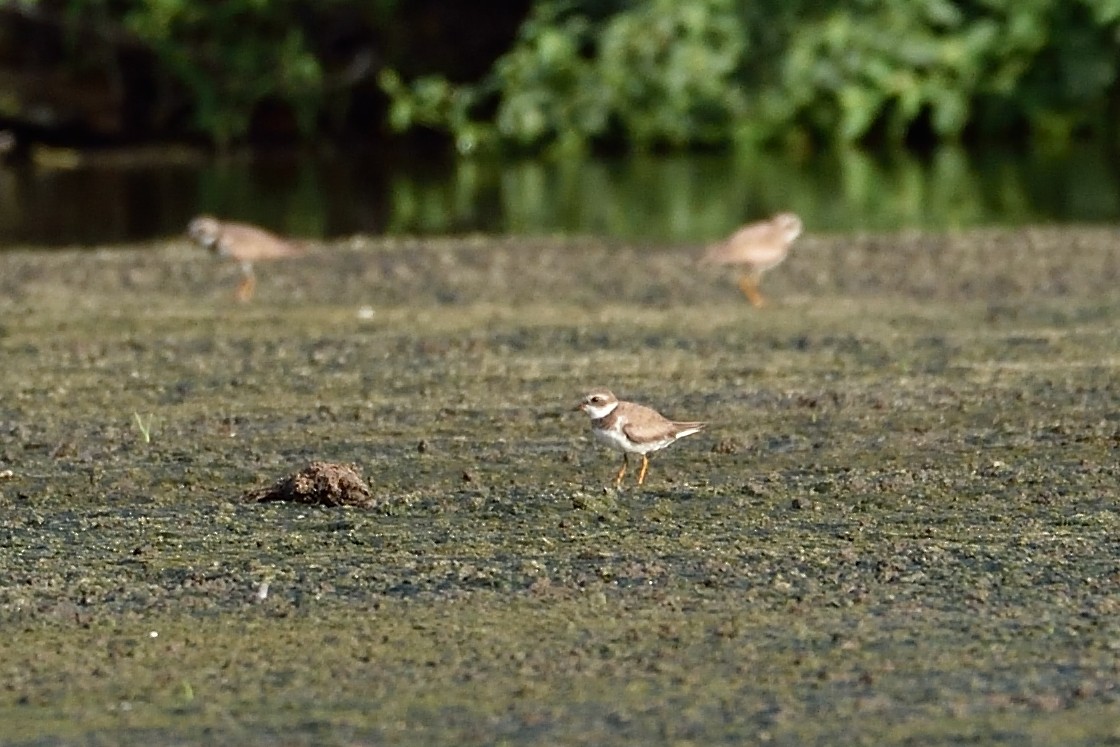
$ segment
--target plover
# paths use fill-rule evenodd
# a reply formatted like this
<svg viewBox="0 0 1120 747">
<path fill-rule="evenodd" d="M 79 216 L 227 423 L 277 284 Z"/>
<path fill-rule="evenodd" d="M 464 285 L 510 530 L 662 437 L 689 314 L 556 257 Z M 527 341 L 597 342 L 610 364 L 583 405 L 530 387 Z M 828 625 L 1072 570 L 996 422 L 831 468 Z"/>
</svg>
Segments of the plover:
<svg viewBox="0 0 1120 747">
<path fill-rule="evenodd" d="M 754 307 L 761 308 L 766 302 L 759 289 L 759 283 L 763 274 L 781 263 L 786 257 L 793 241 L 801 234 L 803 226 L 800 218 L 795 213 L 786 212 L 777 214 L 766 220 L 745 225 L 725 240 L 709 247 L 702 260 L 716 264 L 732 264 L 745 265 L 747 272 L 739 280 L 739 287 Z"/>
<path fill-rule="evenodd" d="M 303 245 L 279 237 L 259 227 L 242 223 L 221 221 L 209 215 L 202 215 L 192 219 L 188 226 L 188 235 L 197 243 L 221 257 L 232 259 L 239 263 L 242 277 L 235 294 L 240 301 L 250 301 L 255 289 L 256 281 L 253 269 L 253 262 L 274 260 L 300 255 L 304 249 Z"/>
<path fill-rule="evenodd" d="M 642 458 L 642 465 L 638 478 L 637 485 L 643 484 L 649 465 L 649 454 L 669 446 L 677 440 L 700 431 L 707 424 L 702 422 L 676 422 L 668 419 L 649 407 L 634 403 L 620 400 L 608 389 L 598 388 L 586 393 L 575 409 L 584 411 L 591 419 L 592 432 L 596 439 L 623 453 L 623 463 L 615 479 L 615 488 L 620 486 L 627 470 L 629 453 L 640 454 Z"/>
</svg>

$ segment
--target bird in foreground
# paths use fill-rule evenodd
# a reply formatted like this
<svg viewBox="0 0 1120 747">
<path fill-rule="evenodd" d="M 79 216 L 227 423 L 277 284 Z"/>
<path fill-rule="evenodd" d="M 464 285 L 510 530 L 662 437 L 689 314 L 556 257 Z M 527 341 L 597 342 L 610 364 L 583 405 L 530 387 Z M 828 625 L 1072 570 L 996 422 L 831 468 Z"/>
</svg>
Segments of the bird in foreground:
<svg viewBox="0 0 1120 747">
<path fill-rule="evenodd" d="M 615 479 L 615 488 L 619 487 L 627 471 L 629 454 L 641 454 L 642 465 L 636 484 L 642 485 L 648 470 L 650 453 L 665 448 L 679 439 L 700 431 L 707 424 L 702 422 L 676 422 L 666 418 L 651 408 L 631 402 L 621 401 L 608 389 L 598 387 L 585 394 L 575 409 L 581 410 L 591 418 L 592 432 L 596 439 L 623 453 L 623 463 Z"/>
<path fill-rule="evenodd" d="M 209 215 L 201 215 L 191 220 L 188 226 L 188 234 L 195 242 L 219 256 L 239 262 L 242 277 L 235 294 L 239 301 L 247 301 L 252 298 L 256 283 L 253 267 L 254 262 L 265 261 L 297 256 L 305 250 L 301 244 L 281 238 L 259 227 L 242 223 L 221 221 Z"/>
<path fill-rule="evenodd" d="M 745 225 L 725 240 L 709 247 L 704 257 L 705 262 L 717 264 L 737 264 L 746 266 L 746 274 L 740 278 L 739 287 L 753 305 L 759 309 L 767 303 L 758 288 L 762 275 L 782 262 L 786 257 L 793 241 L 801 234 L 803 226 L 801 219 L 794 213 L 786 212 L 777 214 L 766 220 Z"/>
</svg>

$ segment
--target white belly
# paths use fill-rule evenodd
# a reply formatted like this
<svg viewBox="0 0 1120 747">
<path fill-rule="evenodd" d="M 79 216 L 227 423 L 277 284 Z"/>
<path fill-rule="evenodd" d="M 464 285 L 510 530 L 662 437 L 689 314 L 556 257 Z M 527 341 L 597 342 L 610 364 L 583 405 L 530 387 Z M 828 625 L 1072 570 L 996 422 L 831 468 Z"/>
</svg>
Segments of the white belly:
<svg viewBox="0 0 1120 747">
<path fill-rule="evenodd" d="M 630 441 L 620 429 L 594 430 L 593 433 L 597 440 L 618 451 L 631 453 L 646 454 L 663 448 L 673 442 L 675 438 L 669 437 L 640 444 Z"/>
</svg>

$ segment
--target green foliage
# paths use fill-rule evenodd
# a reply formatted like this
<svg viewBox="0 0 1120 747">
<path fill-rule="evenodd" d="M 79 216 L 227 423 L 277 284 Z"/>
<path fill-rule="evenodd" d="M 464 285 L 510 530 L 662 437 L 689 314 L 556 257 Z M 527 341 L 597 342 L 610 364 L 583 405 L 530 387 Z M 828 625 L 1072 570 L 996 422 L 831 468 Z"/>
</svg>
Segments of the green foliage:
<svg viewBox="0 0 1120 747">
<path fill-rule="evenodd" d="M 1102 108 L 1116 79 L 1118 64 L 1115 23 L 1120 17 L 1115 3 L 1098 4 L 1096 0 L 986 0 L 972 3 L 946 0 L 858 0 L 816 22 L 795 29 L 785 59 L 781 87 L 769 92 L 773 125 L 783 127 L 794 121 L 844 142 L 858 141 L 877 125 L 884 124 L 890 140 L 898 142 L 924 116 L 940 139 L 955 140 L 976 120 L 976 108 L 1003 109 L 1003 124 L 1020 120 L 1053 132 L 1057 116 L 1067 137 L 1076 127 L 1090 124 L 1091 113 Z"/>
<path fill-rule="evenodd" d="M 1115 131 L 1115 123 L 1110 116 L 1109 107 L 1120 104 L 1120 3 L 1110 0 L 1033 0 L 1028 6 L 1038 6 L 1037 33 L 1046 40 L 1023 73 L 1013 95 L 1000 99 L 999 104 L 1010 108 L 1016 116 L 1030 122 L 1037 133 L 1045 139 L 1064 141 L 1079 129 L 1094 129 L 1099 132 Z M 1010 0 L 991 1 L 1018 26 L 1026 25 L 1025 8 Z"/>
<path fill-rule="evenodd" d="M 834 0 L 830 3 L 768 0 L 742 4 L 728 0 L 650 0 L 609 5 L 559 0 L 539 0 L 515 44 L 482 82 L 456 86 L 435 75 L 407 84 L 390 72 L 382 80 L 392 102 L 392 125 L 401 131 L 420 124 L 450 131 L 464 153 L 482 145 L 528 148 L 550 145 L 566 150 L 593 142 L 622 141 L 638 149 L 812 138 L 852 144 L 875 134 L 899 144 L 918 126 L 942 140 L 956 141 L 970 129 L 989 135 L 1025 128 L 1044 138 L 1067 139 L 1081 129 L 1107 127 L 1107 109 L 1120 98 L 1120 0 Z"/>
<path fill-rule="evenodd" d="M 673 0 L 652 0 L 614 18 L 605 28 L 600 40 L 599 65 L 609 109 L 630 141 L 642 147 L 664 143 L 676 146 L 711 143 L 723 140 L 731 123 L 745 112 L 745 96 L 735 77 L 746 50 L 746 33 L 734 12 L 735 4 L 729 0 L 684 3 Z"/>
<path fill-rule="evenodd" d="M 821 20 L 796 29 L 786 55 L 781 90 L 770 95 L 780 96 L 786 108 L 771 107 L 778 125 L 802 115 L 814 131 L 831 133 L 835 139 L 848 142 L 860 139 L 879 121 L 885 119 L 892 140 L 901 140 L 908 126 L 928 110 L 935 133 L 951 139 L 960 135 L 968 119 L 971 95 L 980 78 L 984 52 L 996 31 L 990 23 L 967 24 L 959 8 L 948 0 L 865 0 L 834 12 Z"/>
<path fill-rule="evenodd" d="M 616 136 L 639 148 L 720 142 L 745 108 L 745 95 L 735 78 L 747 49 L 746 37 L 733 0 L 649 0 L 596 20 L 569 2 L 540 2 L 522 28 L 517 44 L 497 63 L 489 78 L 477 84 L 455 87 L 441 77 L 425 77 L 406 87 L 391 71 L 382 77 L 382 85 L 393 100 L 391 124 L 401 130 L 418 124 L 449 128 L 462 152 L 499 142 L 526 148 L 552 143 L 565 148 Z"/>
<path fill-rule="evenodd" d="M 247 132 L 255 105 L 272 96 L 290 105 L 303 131 L 312 131 L 323 99 L 323 71 L 307 43 L 301 28 L 291 23 L 297 0 L 227 0 L 217 3 L 203 3 L 196 0 L 134 0 L 123 15 L 125 27 L 152 47 L 168 74 L 186 86 L 193 95 L 196 125 L 223 145 Z"/>
<path fill-rule="evenodd" d="M 389 101 L 388 123 L 398 132 L 424 126 L 451 134 L 460 153 L 493 149 L 534 150 L 549 146 L 567 153 L 596 143 L 625 144 L 638 150 L 781 141 L 832 141 L 849 144 L 873 138 L 900 144 L 917 131 L 945 141 L 1026 131 L 1042 139 L 1064 141 L 1083 131 L 1115 133 L 1115 113 L 1120 107 L 1120 0 L 536 0 L 514 43 L 481 79 L 457 84 L 441 73 L 407 80 L 389 66 L 377 78 Z M 278 101 L 291 109 L 304 133 L 312 133 L 356 81 L 340 76 L 333 84 L 311 34 L 335 8 L 341 18 L 361 17 L 387 39 L 409 38 L 396 32 L 408 6 L 399 0 L 51 0 L 65 7 L 69 19 L 118 32 L 122 27 L 155 51 L 161 77 L 189 93 L 196 126 L 222 145 L 244 136 L 261 101 Z M 99 51 L 74 49 L 75 65 Z M 385 52 L 383 40 L 365 39 L 366 46 Z M 381 56 L 408 69 L 415 60 Z M 407 52 L 421 59 L 426 47 Z"/>
<path fill-rule="evenodd" d="M 470 86 L 455 87 L 442 76 L 423 76 L 407 86 L 394 70 L 386 68 L 379 73 L 378 81 L 383 90 L 388 94 L 392 102 L 388 113 L 390 126 L 399 133 L 418 125 L 424 125 L 450 130 L 454 135 L 458 150 L 463 153 L 471 153 L 483 138 L 487 137 L 485 126 L 472 120 L 470 113 L 472 107 L 480 97 L 477 90 Z"/>
</svg>

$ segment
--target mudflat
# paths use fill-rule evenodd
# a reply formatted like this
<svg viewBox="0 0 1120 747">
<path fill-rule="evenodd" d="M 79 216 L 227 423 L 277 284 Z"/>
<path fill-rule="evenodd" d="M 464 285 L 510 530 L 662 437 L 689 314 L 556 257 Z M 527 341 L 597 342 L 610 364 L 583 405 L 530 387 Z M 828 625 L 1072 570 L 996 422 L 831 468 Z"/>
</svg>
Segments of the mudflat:
<svg viewBox="0 0 1120 747">
<path fill-rule="evenodd" d="M 1069 226 L 956 233 L 804 237 L 762 284 L 771 306 L 755 311 L 738 293 L 732 272 L 696 265 L 699 247 L 638 246 L 583 239 L 478 237 L 391 241 L 360 237 L 321 244 L 302 258 L 261 266 L 254 302 L 233 301 L 237 272 L 182 241 L 75 251 L 0 252 L 0 742 L 7 744 L 787 744 L 1099 744 L 1120 741 L 1120 330 L 1120 233 L 1108 228 Z M 610 489 L 619 458 L 594 442 L 575 400 L 594 385 L 709 427 L 656 455 L 645 486 Z M 319 461 L 355 465 L 371 492 L 365 508 L 248 502 L 241 497 Z"/>
</svg>

